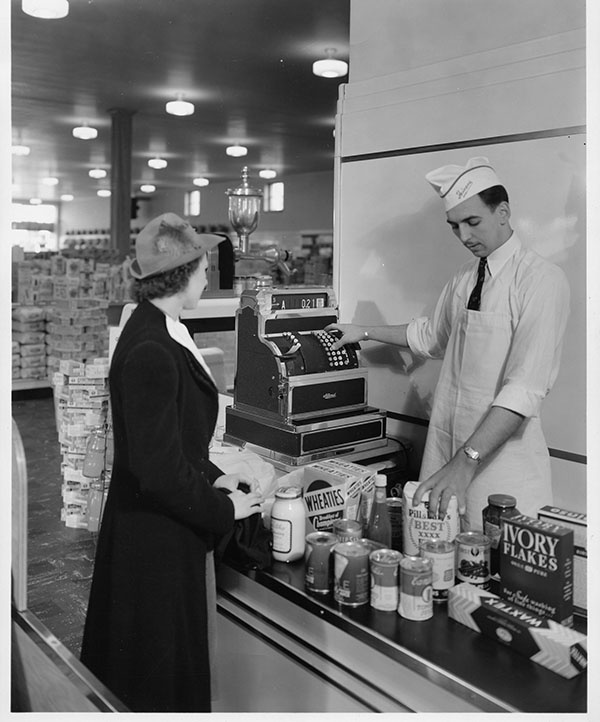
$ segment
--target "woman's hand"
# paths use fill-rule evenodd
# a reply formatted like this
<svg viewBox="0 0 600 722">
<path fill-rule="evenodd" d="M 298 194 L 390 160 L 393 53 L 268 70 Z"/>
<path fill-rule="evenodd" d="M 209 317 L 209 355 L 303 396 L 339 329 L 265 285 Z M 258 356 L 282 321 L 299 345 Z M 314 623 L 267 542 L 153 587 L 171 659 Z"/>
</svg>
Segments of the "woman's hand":
<svg viewBox="0 0 600 722">
<path fill-rule="evenodd" d="M 337 341 L 333 344 L 332 348 L 336 350 L 347 344 L 358 342 L 365 339 L 364 332 L 365 328 L 366 327 L 352 324 L 346 324 L 332 323 L 325 327 L 325 331 L 338 331 L 340 335 Z"/>
<path fill-rule="evenodd" d="M 242 486 L 242 490 L 247 490 L 260 493 L 260 484 L 256 479 L 252 479 L 240 473 L 234 473 L 232 474 L 224 474 L 216 479 L 213 485 L 214 488 L 221 488 L 233 492 L 239 490 L 241 484 Z"/>
<path fill-rule="evenodd" d="M 260 513 L 263 511 L 264 499 L 260 493 L 253 491 L 247 493 L 241 490 L 237 490 L 230 493 L 228 497 L 234 505 L 234 516 L 235 520 L 245 519 L 255 513 Z"/>
<path fill-rule="evenodd" d="M 466 510 L 466 495 L 468 487 L 473 479 L 478 463 L 468 459 L 461 451 L 439 470 L 418 486 L 413 498 L 413 506 L 419 505 L 425 493 L 429 490 L 429 518 L 444 519 L 452 496 L 457 498 L 459 515 L 464 515 Z"/>
</svg>

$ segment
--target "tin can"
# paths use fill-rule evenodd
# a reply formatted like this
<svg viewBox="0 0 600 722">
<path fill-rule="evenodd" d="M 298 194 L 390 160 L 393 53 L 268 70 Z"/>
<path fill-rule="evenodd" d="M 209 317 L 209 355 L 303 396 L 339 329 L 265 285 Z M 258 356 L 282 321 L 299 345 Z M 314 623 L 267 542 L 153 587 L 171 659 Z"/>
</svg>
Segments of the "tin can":
<svg viewBox="0 0 600 722">
<path fill-rule="evenodd" d="M 466 582 L 483 589 L 489 589 L 490 585 L 490 539 L 482 533 L 474 531 L 459 533 L 456 538 L 456 577 L 457 583 Z"/>
<path fill-rule="evenodd" d="M 362 524 L 358 521 L 346 518 L 336 519 L 333 525 L 333 532 L 337 537 L 340 542 L 344 542 L 361 539 L 362 535 Z"/>
<path fill-rule="evenodd" d="M 390 549 L 379 549 L 371 552 L 369 557 L 371 586 L 370 593 L 370 603 L 373 608 L 384 611 L 396 611 L 399 603 L 399 566 L 402 556 L 400 552 Z"/>
<path fill-rule="evenodd" d="M 413 555 L 404 557 L 400 562 L 400 588 L 398 612 L 404 618 L 416 621 L 423 621 L 433 617 L 432 582 L 432 563 L 430 559 Z"/>
<path fill-rule="evenodd" d="M 398 551 L 402 551 L 403 508 L 402 503 L 402 499 L 399 497 L 387 497 L 386 502 L 388 509 L 391 523 L 392 531 L 391 548 Z"/>
<path fill-rule="evenodd" d="M 369 549 L 357 540 L 345 542 L 339 542 L 333 547 L 334 557 L 334 599 L 341 604 L 355 607 L 369 602 Z"/>
<path fill-rule="evenodd" d="M 448 591 L 455 583 L 455 573 L 456 553 L 454 543 L 443 540 L 429 540 L 421 542 L 420 553 L 422 557 L 431 559 L 432 563 L 432 597 L 434 602 L 447 602 L 448 596 Z"/>
<path fill-rule="evenodd" d="M 333 562 L 332 549 L 338 542 L 337 536 L 330 532 L 314 532 L 306 535 L 305 564 L 305 586 L 308 591 L 320 594 L 326 594 L 331 590 L 333 575 Z"/>
</svg>

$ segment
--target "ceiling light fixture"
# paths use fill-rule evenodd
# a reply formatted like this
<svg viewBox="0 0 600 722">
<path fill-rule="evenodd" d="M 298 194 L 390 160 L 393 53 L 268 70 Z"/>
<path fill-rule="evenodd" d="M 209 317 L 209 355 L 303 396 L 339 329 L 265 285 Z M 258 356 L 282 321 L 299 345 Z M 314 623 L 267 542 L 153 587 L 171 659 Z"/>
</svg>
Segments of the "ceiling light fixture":
<svg viewBox="0 0 600 722">
<path fill-rule="evenodd" d="M 209 185 L 209 179 L 202 177 L 198 177 L 193 179 L 193 184 L 197 186 L 202 187 Z"/>
<path fill-rule="evenodd" d="M 111 191 L 108 189 L 99 189 L 96 194 L 100 197 L 106 198 L 111 196 Z"/>
<path fill-rule="evenodd" d="M 12 155 L 21 156 L 26 156 L 30 154 L 30 147 L 25 145 L 17 144 L 19 145 L 12 145 L 11 149 Z"/>
<path fill-rule="evenodd" d="M 272 179 L 276 177 L 277 175 L 276 171 L 271 169 L 264 169 L 259 171 L 259 176 L 264 179 Z"/>
<path fill-rule="evenodd" d="M 46 177 L 41 180 L 44 185 L 53 186 L 57 185 L 59 183 L 59 179 L 55 177 Z"/>
<path fill-rule="evenodd" d="M 30 202 L 31 205 L 41 205 L 42 203 L 42 199 L 38 198 L 31 198 L 29 202 Z"/>
<path fill-rule="evenodd" d="M 152 193 L 156 190 L 156 186 L 152 184 L 142 184 L 140 187 L 140 191 L 146 193 Z"/>
<path fill-rule="evenodd" d="M 247 155 L 248 151 L 247 147 L 237 144 L 226 147 L 226 154 L 233 157 L 241 157 Z"/>
<path fill-rule="evenodd" d="M 316 61 L 313 64 L 313 73 L 318 76 L 328 78 L 333 78 L 345 76 L 348 71 L 348 63 L 333 57 L 337 51 L 335 48 L 327 48 L 325 51 L 327 58 Z"/>
<path fill-rule="evenodd" d="M 195 109 L 193 103 L 183 100 L 183 93 L 177 93 L 177 100 L 167 102 L 165 107 L 167 113 L 178 116 L 185 116 L 193 114 Z"/>
<path fill-rule="evenodd" d="M 164 158 L 156 157 L 148 160 L 148 166 L 154 169 L 164 169 L 168 164 Z"/>
<path fill-rule="evenodd" d="M 71 194 L 63 194 L 60 196 L 60 200 L 68 202 L 74 200 L 74 196 Z"/>
<path fill-rule="evenodd" d="M 107 171 L 103 169 L 99 168 L 94 168 L 89 171 L 89 176 L 94 179 L 101 179 L 106 177 L 107 175 Z"/>
<path fill-rule="evenodd" d="M 88 123 L 83 123 L 82 125 L 77 127 L 73 128 L 72 133 L 74 137 L 79 139 L 86 140 L 91 140 L 97 138 L 98 134 L 98 130 L 86 124 Z"/>
<path fill-rule="evenodd" d="M 48 19 L 59 19 L 67 16 L 69 12 L 69 4 L 68 0 L 22 0 L 22 9 L 24 13 L 37 18 Z"/>
</svg>

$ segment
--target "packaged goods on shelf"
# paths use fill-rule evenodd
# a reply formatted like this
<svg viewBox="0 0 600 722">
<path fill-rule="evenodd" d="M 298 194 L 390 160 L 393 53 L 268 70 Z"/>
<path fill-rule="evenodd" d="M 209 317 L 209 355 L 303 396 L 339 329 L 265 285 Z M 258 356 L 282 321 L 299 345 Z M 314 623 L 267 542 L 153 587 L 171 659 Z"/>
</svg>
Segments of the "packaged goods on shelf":
<svg viewBox="0 0 600 722">
<path fill-rule="evenodd" d="M 327 459 L 322 461 L 306 465 L 303 469 L 292 472 L 288 475 L 292 484 L 297 483 L 301 484 L 304 490 L 304 501 L 307 509 L 306 532 L 323 531 L 331 531 L 336 520 L 341 518 L 358 519 L 359 509 L 362 493 L 373 494 L 375 471 L 354 463 L 336 459 Z"/>
<path fill-rule="evenodd" d="M 45 309 L 35 306 L 18 306 L 12 308 L 12 379 L 21 379 L 41 380 L 47 378 L 47 358 L 45 340 L 46 313 Z"/>
<path fill-rule="evenodd" d="M 523 654 L 535 662 L 566 678 L 575 677 L 587 668 L 587 636 L 550 619 L 539 617 L 521 606 L 505 600 L 490 592 L 466 583 L 462 583 L 449 590 L 448 607 L 448 614 L 450 618 Z"/>
<path fill-rule="evenodd" d="M 547 617 L 566 626 L 573 626 L 573 562 L 574 552 L 573 541 L 574 535 L 573 530 L 554 523 L 548 523 L 522 514 L 504 520 L 500 544 L 500 595 L 505 599 L 524 607 L 538 616 Z"/>
<path fill-rule="evenodd" d="M 573 604 L 578 610 L 587 611 L 587 514 L 568 510 L 551 505 L 545 505 L 538 512 L 538 519 L 550 523 L 558 524 L 573 530 L 574 537 L 573 578 Z"/>
<path fill-rule="evenodd" d="M 98 509 L 102 510 L 109 479 L 107 468 L 101 469 L 98 478 L 92 480 L 84 474 L 89 439 L 95 429 L 106 427 L 109 418 L 108 369 L 108 358 L 104 356 L 94 356 L 87 362 L 71 359 L 62 359 L 51 378 L 54 389 L 58 437 L 61 448 L 62 500 L 61 520 L 69 527 L 91 529 L 88 521 L 92 520 L 91 530 L 96 531 L 99 521 Z M 92 515 L 89 514 L 90 494 L 94 490 Z"/>
</svg>

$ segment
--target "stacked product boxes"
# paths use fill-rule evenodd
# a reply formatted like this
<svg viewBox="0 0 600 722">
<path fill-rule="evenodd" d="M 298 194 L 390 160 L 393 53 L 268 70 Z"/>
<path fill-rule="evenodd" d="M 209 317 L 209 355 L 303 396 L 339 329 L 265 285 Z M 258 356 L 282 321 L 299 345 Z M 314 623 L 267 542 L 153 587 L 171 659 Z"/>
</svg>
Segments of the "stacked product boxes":
<svg viewBox="0 0 600 722">
<path fill-rule="evenodd" d="M 12 311 L 12 379 L 21 379 L 38 380 L 47 378 L 47 360 L 45 340 L 46 336 L 46 309 L 36 306 L 16 306 Z"/>
<path fill-rule="evenodd" d="M 94 434 L 101 435 L 106 439 L 106 431 L 109 426 L 108 357 L 98 357 L 87 363 L 69 360 L 59 361 L 59 370 L 52 375 L 53 382 L 58 434 L 62 458 L 61 469 L 63 481 L 62 488 L 63 505 L 60 517 L 68 527 L 97 530 L 99 519 L 96 506 L 90 510 L 92 500 L 97 505 L 99 491 L 101 505 L 109 482 L 110 470 L 103 450 L 103 463 L 95 464 L 93 476 L 88 475 L 90 442 Z"/>
<path fill-rule="evenodd" d="M 108 306 L 107 300 L 87 298 L 72 298 L 61 300 L 55 300 L 47 313 L 46 342 L 48 349 L 48 370 L 50 374 L 59 371 L 60 361 L 76 359 L 80 362 L 88 362 L 95 358 L 106 354 L 108 342 L 106 310 Z"/>
</svg>

